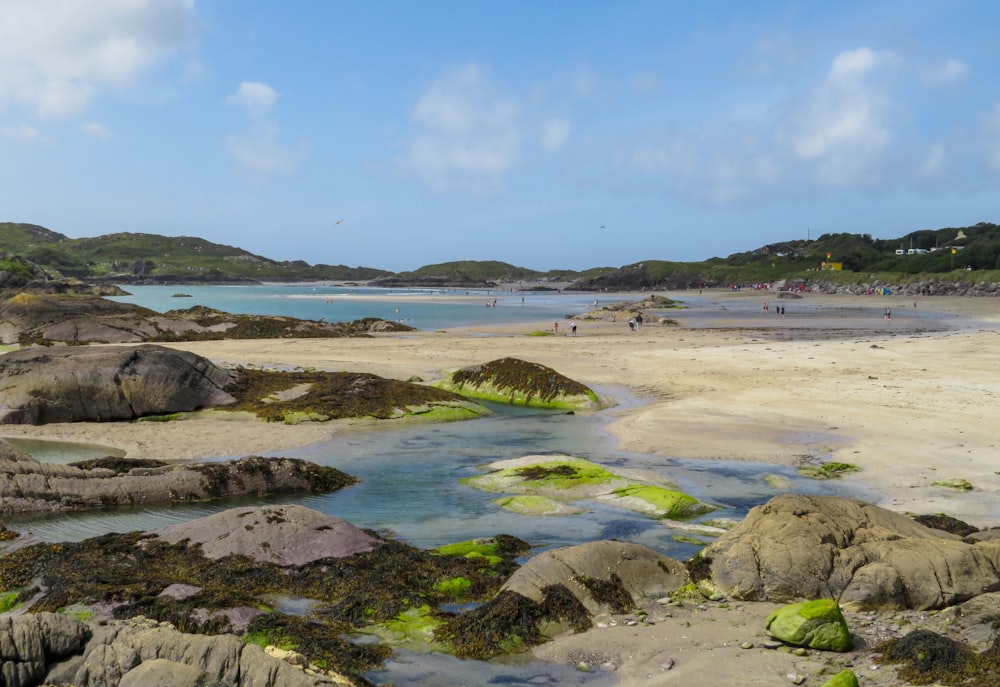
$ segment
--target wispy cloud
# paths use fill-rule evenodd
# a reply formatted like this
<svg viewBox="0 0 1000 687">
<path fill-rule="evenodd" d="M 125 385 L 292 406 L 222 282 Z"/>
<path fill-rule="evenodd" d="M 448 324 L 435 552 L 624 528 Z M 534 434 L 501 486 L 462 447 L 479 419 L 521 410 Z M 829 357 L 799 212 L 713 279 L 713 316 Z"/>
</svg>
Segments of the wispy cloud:
<svg viewBox="0 0 1000 687">
<path fill-rule="evenodd" d="M 38 142 L 45 139 L 40 132 L 32 126 L 22 124 L 14 126 L 5 126 L 0 129 L 0 134 L 9 139 L 24 142 Z"/>
<path fill-rule="evenodd" d="M 956 59 L 948 59 L 940 63 L 924 68 L 921 72 L 921 77 L 926 84 L 933 85 L 938 85 L 945 84 L 961 80 L 965 78 L 969 71 L 968 65 L 961 61 Z"/>
<path fill-rule="evenodd" d="M 877 164 L 891 137 L 887 122 L 891 102 L 887 92 L 871 82 L 871 77 L 879 70 L 895 64 L 898 58 L 891 51 L 877 51 L 863 47 L 839 53 L 835 58 L 824 82 L 814 89 L 792 114 L 780 137 L 789 144 L 795 156 L 806 163 L 819 184 L 839 187 L 865 184 L 878 175 Z"/>
<path fill-rule="evenodd" d="M 467 64 L 446 74 L 434 82 L 412 110 L 411 119 L 419 130 L 412 140 L 408 154 L 401 162 L 408 173 L 422 181 L 434 192 L 462 191 L 480 195 L 492 195 L 502 188 L 502 175 L 518 165 L 521 140 L 521 106 L 517 98 L 507 93 L 477 64 Z"/>
<path fill-rule="evenodd" d="M 25 106 L 41 117 L 73 117 L 86 112 L 94 99 L 101 92 L 126 86 L 154 64 L 185 46 L 193 34 L 194 0 L 87 0 L 4 0 L 3 19 L 0 23 L 0 104 Z"/>
<path fill-rule="evenodd" d="M 279 96 L 278 92 L 266 83 L 258 82 L 242 82 L 237 91 L 226 97 L 228 103 L 237 105 L 252 110 L 265 110 L 271 108 L 277 101 Z"/>
<path fill-rule="evenodd" d="M 86 121 L 81 126 L 81 130 L 88 135 L 104 140 L 112 139 L 112 132 L 107 127 L 100 123 L 95 121 Z"/>
<path fill-rule="evenodd" d="M 226 140 L 227 149 L 240 168 L 255 182 L 262 182 L 276 174 L 287 174 L 293 172 L 306 156 L 305 145 L 292 148 L 280 140 L 280 129 L 270 112 L 279 99 L 279 92 L 264 82 L 242 82 L 236 91 L 226 97 L 226 103 L 242 108 L 247 116 L 247 125 L 244 130 L 230 134 Z"/>
</svg>

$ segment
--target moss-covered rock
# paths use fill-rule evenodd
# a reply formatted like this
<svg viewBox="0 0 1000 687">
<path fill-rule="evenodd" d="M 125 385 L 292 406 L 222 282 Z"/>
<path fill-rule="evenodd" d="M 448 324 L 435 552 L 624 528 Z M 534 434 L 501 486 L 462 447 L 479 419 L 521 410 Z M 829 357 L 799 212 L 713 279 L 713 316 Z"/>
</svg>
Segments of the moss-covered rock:
<svg viewBox="0 0 1000 687">
<path fill-rule="evenodd" d="M 628 486 L 615 489 L 610 497 L 606 497 L 602 500 L 614 502 L 632 510 L 649 513 L 657 517 L 664 517 L 674 519 L 682 519 L 713 511 L 714 507 L 682 492 L 655 485 L 644 485 L 634 484 Z"/>
<path fill-rule="evenodd" d="M 777 609 L 769 615 L 765 623 L 765 630 L 772 637 L 788 644 L 822 650 L 844 652 L 853 648 L 853 642 L 848 627 L 837 602 L 832 599 L 820 599 L 785 606 Z"/>
<path fill-rule="evenodd" d="M 540 495 L 515 495 L 494 499 L 494 503 L 511 512 L 528 515 L 551 516 L 573 515 L 582 513 L 585 509 L 567 504 L 563 502 Z"/>
<path fill-rule="evenodd" d="M 859 683 L 856 674 L 851 670 L 843 670 L 835 675 L 830 679 L 823 683 L 820 687 L 859 687 Z"/>
<path fill-rule="evenodd" d="M 503 507 L 528 514 L 550 514 L 554 512 L 548 501 L 569 502 L 585 499 L 597 499 L 603 503 L 656 517 L 678 520 L 714 510 L 713 506 L 681 492 L 668 480 L 648 472 L 625 471 L 618 473 L 598 464 L 573 456 L 526 456 L 490 464 L 491 471 L 485 474 L 463 479 L 463 483 L 485 491 L 514 494 L 531 500 L 496 500 Z M 659 484 L 641 481 L 639 477 L 658 480 Z"/>
<path fill-rule="evenodd" d="M 455 371 L 433 385 L 437 387 L 474 399 L 530 407 L 576 411 L 600 409 L 601 403 L 596 393 L 588 387 L 565 376 L 546 366 L 513 358 L 504 358 Z"/>
<path fill-rule="evenodd" d="M 238 401 L 226 410 L 249 411 L 266 420 L 295 424 L 345 418 L 397 419 L 408 417 L 438 422 L 471 419 L 487 415 L 491 412 L 481 405 L 449 391 L 365 373 L 310 371 L 281 372 L 239 368 L 232 394 Z"/>
</svg>

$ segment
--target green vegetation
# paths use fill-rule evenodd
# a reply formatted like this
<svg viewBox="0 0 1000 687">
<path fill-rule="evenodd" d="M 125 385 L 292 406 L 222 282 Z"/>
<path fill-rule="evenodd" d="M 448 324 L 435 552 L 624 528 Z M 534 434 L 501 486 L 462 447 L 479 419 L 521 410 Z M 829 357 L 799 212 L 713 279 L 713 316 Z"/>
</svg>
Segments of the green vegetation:
<svg viewBox="0 0 1000 687">
<path fill-rule="evenodd" d="M 957 489 L 963 491 L 969 491 L 973 490 L 973 485 L 965 479 L 957 478 L 935 481 L 931 485 Z"/>
<path fill-rule="evenodd" d="M 238 401 L 226 410 L 251 412 L 266 420 L 295 424 L 308 421 L 320 422 L 340 418 L 365 418 L 387 419 L 418 415 L 426 419 L 438 421 L 468 419 L 488 414 L 488 410 L 448 391 L 362 373 L 343 373 L 319 371 L 277 372 L 239 367 L 236 385 L 228 390 Z M 297 389 L 302 391 L 282 396 L 282 392 L 293 392 Z"/>
<path fill-rule="evenodd" d="M 653 485 L 631 485 L 615 489 L 613 493 L 620 498 L 630 498 L 637 499 L 649 505 L 658 516 L 674 519 L 682 519 L 713 510 L 713 508 L 682 492 Z"/>
<path fill-rule="evenodd" d="M 844 474 L 852 472 L 859 472 L 861 469 L 857 466 L 852 464 L 839 462 L 828 462 L 817 466 L 813 465 L 799 467 L 798 471 L 801 475 L 815 479 L 823 480 L 840 478 Z"/>
<path fill-rule="evenodd" d="M 651 260 L 620 267 L 597 267 L 582 271 L 556 270 L 541 272 L 498 261 L 458 261 L 428 265 L 415 270 L 396 274 L 374 268 L 309 264 L 303 261 L 275 261 L 232 246 L 217 244 L 195 237 L 175 237 L 125 232 L 75 240 L 38 225 L 0 222 L 0 245 L 9 253 L 69 277 L 122 282 L 139 279 L 166 282 L 203 282 L 245 280 L 295 281 L 300 280 L 376 281 L 389 287 L 396 284 L 469 287 L 502 285 L 521 291 L 552 289 L 569 282 L 574 289 L 684 288 L 799 279 L 849 283 L 878 281 L 886 285 L 911 281 L 920 276 L 935 276 L 953 281 L 1000 281 L 1000 225 L 983 221 L 973 226 L 914 231 L 897 238 L 875 239 L 870 234 L 828 233 L 813 239 L 794 239 L 766 245 L 751 251 L 694 262 Z M 8 256 L 0 267 L 21 273 L 27 268 Z M 820 270 L 823 262 L 839 264 L 843 271 Z"/>
<path fill-rule="evenodd" d="M 21 590 L 13 590 L 15 591 L 4 592 L 0 593 L 0 613 L 5 613 L 21 605 L 19 599 Z"/>
<path fill-rule="evenodd" d="M 596 393 L 588 387 L 565 376 L 546 366 L 513 358 L 505 358 L 458 370 L 433 386 L 476 399 L 523 406 L 554 409 L 575 410 L 596 409 L 600 404 Z"/>
</svg>

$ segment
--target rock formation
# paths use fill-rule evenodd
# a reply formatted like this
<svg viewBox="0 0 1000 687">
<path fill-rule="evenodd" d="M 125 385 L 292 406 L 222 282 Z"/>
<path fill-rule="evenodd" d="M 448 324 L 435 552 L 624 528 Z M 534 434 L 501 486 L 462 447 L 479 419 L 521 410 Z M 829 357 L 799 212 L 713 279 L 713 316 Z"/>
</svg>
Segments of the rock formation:
<svg viewBox="0 0 1000 687">
<path fill-rule="evenodd" d="M 786 494 L 751 510 L 743 521 L 702 552 L 701 557 L 710 564 L 711 584 L 721 593 L 737 599 L 785 602 L 823 598 L 836 598 L 845 609 L 935 609 L 949 606 L 988 592 L 1000 590 L 1000 541 L 965 542 L 961 537 L 921 525 L 904 515 L 848 498 Z"/>
<path fill-rule="evenodd" d="M 455 371 L 434 385 L 461 395 L 477 399 L 531 407 L 570 410 L 592 410 L 601 408 L 601 403 L 596 393 L 588 387 L 565 376 L 546 366 L 513 358 L 506 358 Z"/>
<path fill-rule="evenodd" d="M 299 459 L 250 457 L 225 462 L 161 464 L 150 467 L 143 463 L 130 469 L 126 459 L 111 459 L 114 468 L 103 467 L 101 460 L 88 462 L 95 467 L 41 463 L 7 443 L 0 441 L 0 514 L 92 509 L 112 506 L 201 501 L 224 497 L 253 496 L 298 492 L 331 492 L 354 483 L 354 478 L 333 468 L 313 464 Z"/>
<path fill-rule="evenodd" d="M 232 403 L 235 399 L 225 391 L 233 382 L 234 374 L 195 354 L 153 345 L 131 347 L 65 348 L 22 349 L 0 356 L 0 424 L 40 424 L 59 422 L 130 420 L 144 416 L 196 410 L 203 407 Z"/>
</svg>

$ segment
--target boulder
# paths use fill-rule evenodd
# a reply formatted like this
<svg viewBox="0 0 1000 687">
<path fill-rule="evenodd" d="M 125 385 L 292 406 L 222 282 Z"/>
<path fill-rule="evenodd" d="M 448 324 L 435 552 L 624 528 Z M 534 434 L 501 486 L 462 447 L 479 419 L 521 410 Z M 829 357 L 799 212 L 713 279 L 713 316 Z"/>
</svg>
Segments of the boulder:
<svg viewBox="0 0 1000 687">
<path fill-rule="evenodd" d="M 68 616 L 52 613 L 43 614 L 0 617 L 0 684 L 10 687 L 29 687 L 40 684 L 47 673 L 49 665 L 66 657 L 80 652 L 92 634 L 87 625 Z"/>
<path fill-rule="evenodd" d="M 561 585 L 567 588 L 592 615 L 602 612 L 625 612 L 642 599 L 661 598 L 687 583 L 688 577 L 684 564 L 637 544 L 615 541 L 597 541 L 547 551 L 533 557 L 514 573 L 502 587 L 502 591 L 511 591 L 539 603 L 543 600 L 545 589 L 553 585 Z"/>
<path fill-rule="evenodd" d="M 37 425 L 58 422 L 133 420 L 143 416 L 192 411 L 203 407 L 229 404 L 235 400 L 225 389 L 234 382 L 234 374 L 195 354 L 153 345 L 142 345 L 133 347 L 22 349 L 0 356 L 0 423 Z"/>
<path fill-rule="evenodd" d="M 903 515 L 845 497 L 785 494 L 751 510 L 742 522 L 704 550 L 701 555 L 709 564 L 711 583 L 719 592 L 737 599 L 786 602 L 831 597 L 850 610 L 875 609 L 935 609 L 959 603 L 983 593 L 1000 590 L 1000 542 L 990 541 L 968 544 L 956 535 L 926 527 Z"/>
<path fill-rule="evenodd" d="M 363 530 L 348 522 L 302 506 L 293 505 L 233 508 L 190 522 L 180 523 L 152 532 L 159 538 L 171 543 L 185 541 L 190 545 L 200 545 L 202 553 L 208 558 L 218 559 L 231 555 L 242 555 L 262 563 L 274 563 L 282 566 L 301 565 L 324 558 L 340 558 L 372 550 L 380 542 Z"/>
<path fill-rule="evenodd" d="M 838 673 L 821 685 L 820 687 L 859 687 L 858 679 L 855 673 L 851 670 L 843 670 Z"/>
<path fill-rule="evenodd" d="M 118 470 L 102 467 L 84 468 L 73 465 L 41 463 L 0 440 L 0 514 L 93 509 L 112 506 L 201 501 L 225 497 L 252 496 L 298 492 L 331 492 L 354 483 L 356 479 L 334 468 L 316 465 L 300 459 L 249 457 L 223 462 L 165 464 L 158 467 L 136 467 L 128 471 L 123 466 L 125 459 L 115 459 Z"/>
<path fill-rule="evenodd" d="M 454 371 L 432 385 L 474 399 L 531 407 L 567 410 L 598 410 L 602 405 L 596 393 L 588 387 L 543 365 L 513 358 L 503 358 L 491 362 Z"/>
<path fill-rule="evenodd" d="M 347 684 L 322 675 L 310 674 L 278 659 L 270 657 L 257 645 L 245 644 L 235 635 L 206 636 L 179 632 L 170 625 L 141 618 L 118 621 L 94 628 L 93 635 L 80 654 L 53 666 L 45 677 L 46 684 L 71 685 L 78 687 L 200 687 L 211 685 L 215 687 L 315 687 L 338 684 Z"/>
<path fill-rule="evenodd" d="M 821 650 L 843 652 L 853 649 L 853 643 L 848 627 L 837 602 L 831 599 L 819 599 L 781 607 L 772 612 L 765 621 L 765 631 L 771 636 L 787 644 Z"/>
</svg>

